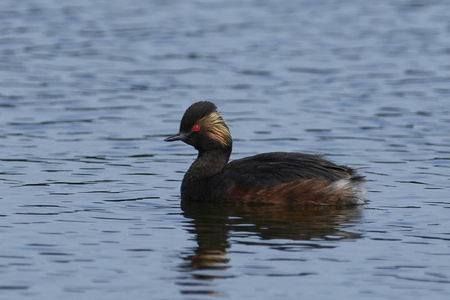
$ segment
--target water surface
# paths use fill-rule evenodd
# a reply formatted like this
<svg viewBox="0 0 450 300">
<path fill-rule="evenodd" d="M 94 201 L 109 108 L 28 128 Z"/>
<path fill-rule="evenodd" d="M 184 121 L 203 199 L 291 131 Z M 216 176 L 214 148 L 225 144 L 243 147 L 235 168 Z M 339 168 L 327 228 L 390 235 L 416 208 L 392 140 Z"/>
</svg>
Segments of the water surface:
<svg viewBox="0 0 450 300">
<path fill-rule="evenodd" d="M 450 178 L 450 47 L 450 7 L 446 1 L 272 1 L 107 1 L 5 0 L 0 7 L 0 294 L 7 299 L 238 299 L 382 299 L 447 299 L 450 289 L 450 222 L 448 218 Z M 338 163 L 357 168 L 367 177 L 368 205 L 346 209 L 288 209 L 281 207 L 232 207 L 220 205 L 179 205 L 179 188 L 183 174 L 195 158 L 195 149 L 181 143 L 164 143 L 163 138 L 177 131 L 184 109 L 197 100 L 212 100 L 218 105 L 234 137 L 233 159 L 262 152 L 291 151 L 322 154 Z"/>
</svg>

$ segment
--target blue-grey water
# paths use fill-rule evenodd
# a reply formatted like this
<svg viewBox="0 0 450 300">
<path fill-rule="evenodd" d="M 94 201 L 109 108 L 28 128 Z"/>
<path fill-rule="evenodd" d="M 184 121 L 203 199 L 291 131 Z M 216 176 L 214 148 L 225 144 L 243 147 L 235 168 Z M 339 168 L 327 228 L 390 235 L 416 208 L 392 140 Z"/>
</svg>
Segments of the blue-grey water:
<svg viewBox="0 0 450 300">
<path fill-rule="evenodd" d="M 449 299 L 450 281 L 450 2 L 445 0 L 317 1 L 263 1 L 25 0 L 1 0 L 0 13 L 0 299 Z M 338 163 L 358 168 L 367 177 L 368 205 L 349 209 L 285 209 L 278 207 L 225 207 L 218 205 L 180 205 L 179 188 L 184 173 L 195 158 L 195 149 L 181 143 L 163 143 L 164 137 L 177 132 L 184 109 L 197 100 L 215 101 L 235 137 L 233 159 L 268 151 L 293 151 L 322 154 Z"/>
</svg>

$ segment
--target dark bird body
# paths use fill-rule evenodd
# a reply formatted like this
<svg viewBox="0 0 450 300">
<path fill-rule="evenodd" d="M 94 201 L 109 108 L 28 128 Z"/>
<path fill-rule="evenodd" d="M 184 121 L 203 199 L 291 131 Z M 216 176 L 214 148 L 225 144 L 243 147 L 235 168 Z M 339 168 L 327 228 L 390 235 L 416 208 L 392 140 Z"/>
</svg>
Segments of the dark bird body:
<svg viewBox="0 0 450 300">
<path fill-rule="evenodd" d="M 337 165 L 319 156 L 300 153 L 276 152 L 261 154 L 236 160 L 228 163 L 232 148 L 232 141 L 230 132 L 214 104 L 206 101 L 195 103 L 188 108 L 181 121 L 179 133 L 166 139 L 166 141 L 181 140 L 195 147 L 199 153 L 197 158 L 186 173 L 181 186 L 181 197 L 184 202 L 221 202 L 311 205 L 355 205 L 364 203 L 362 183 L 364 179 L 351 168 Z"/>
</svg>

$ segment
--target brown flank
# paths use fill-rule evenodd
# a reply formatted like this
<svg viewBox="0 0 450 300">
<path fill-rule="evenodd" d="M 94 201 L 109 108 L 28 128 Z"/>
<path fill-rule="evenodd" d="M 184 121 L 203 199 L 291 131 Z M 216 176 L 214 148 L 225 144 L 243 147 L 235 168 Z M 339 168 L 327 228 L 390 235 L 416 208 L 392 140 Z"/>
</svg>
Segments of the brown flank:
<svg viewBox="0 0 450 300">
<path fill-rule="evenodd" d="M 250 188 L 234 185 L 225 192 L 224 202 L 232 202 L 246 204 L 256 204 L 260 203 L 269 204 L 292 204 L 306 206 L 331 205 L 344 205 L 353 204 L 352 194 L 345 188 L 330 188 L 331 182 L 323 180 L 311 179 L 306 180 L 301 180 L 280 184 L 273 187 L 265 188 Z"/>
</svg>

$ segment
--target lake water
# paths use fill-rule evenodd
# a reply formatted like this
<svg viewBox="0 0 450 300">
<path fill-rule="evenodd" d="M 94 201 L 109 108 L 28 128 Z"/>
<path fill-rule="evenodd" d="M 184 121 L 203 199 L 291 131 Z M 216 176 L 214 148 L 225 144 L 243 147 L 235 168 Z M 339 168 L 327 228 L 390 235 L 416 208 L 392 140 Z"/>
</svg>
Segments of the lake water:
<svg viewBox="0 0 450 300">
<path fill-rule="evenodd" d="M 114 0 L 110 1 L 3 0 L 0 9 L 0 299 L 398 299 L 449 299 L 450 282 L 450 2 L 444 0 L 358 1 L 174 1 Z M 293 151 L 322 154 L 335 162 L 357 168 L 367 177 L 367 205 L 349 209 L 285 209 L 278 207 L 231 208 L 218 205 L 180 205 L 179 188 L 184 173 L 195 158 L 195 149 L 182 143 L 163 143 L 164 137 L 177 132 L 184 109 L 197 100 L 214 100 L 227 122 L 235 140 L 232 159 L 269 151 Z"/>
</svg>

